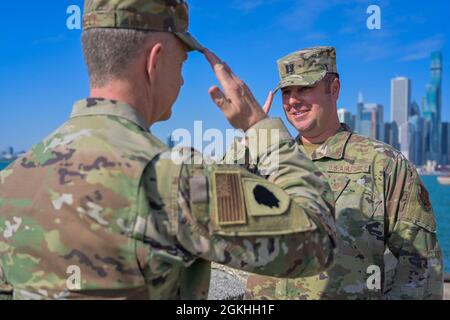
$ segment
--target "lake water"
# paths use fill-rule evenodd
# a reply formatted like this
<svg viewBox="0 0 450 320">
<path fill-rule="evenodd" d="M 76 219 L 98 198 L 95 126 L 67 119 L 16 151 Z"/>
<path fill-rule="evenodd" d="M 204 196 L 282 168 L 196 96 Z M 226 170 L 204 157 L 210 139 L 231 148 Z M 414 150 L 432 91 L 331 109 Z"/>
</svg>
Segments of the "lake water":
<svg viewBox="0 0 450 320">
<path fill-rule="evenodd" d="M 429 192 L 431 200 L 437 221 L 438 237 L 444 256 L 445 271 L 450 274 L 450 186 L 443 186 L 438 183 L 436 176 L 423 176 L 421 177 Z"/>
<path fill-rule="evenodd" d="M 445 271 L 450 274 L 450 186 L 443 186 L 439 184 L 435 176 L 422 176 L 422 179 L 429 192 L 432 204 L 436 215 L 438 231 L 438 238 L 444 255 Z M 8 165 L 5 163 L 0 163 L 0 171 Z"/>
</svg>

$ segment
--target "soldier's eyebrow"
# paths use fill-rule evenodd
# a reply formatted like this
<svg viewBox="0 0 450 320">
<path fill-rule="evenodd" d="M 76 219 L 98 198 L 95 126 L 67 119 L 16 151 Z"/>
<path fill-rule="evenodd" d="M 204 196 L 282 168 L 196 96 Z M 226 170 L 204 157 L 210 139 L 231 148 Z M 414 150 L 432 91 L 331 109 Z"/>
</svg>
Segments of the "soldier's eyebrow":
<svg viewBox="0 0 450 320">
<path fill-rule="evenodd" d="M 289 92 L 292 90 L 298 90 L 302 91 L 302 90 L 315 88 L 317 86 L 293 86 L 295 87 L 290 87 L 282 89 L 282 93 Z"/>
</svg>

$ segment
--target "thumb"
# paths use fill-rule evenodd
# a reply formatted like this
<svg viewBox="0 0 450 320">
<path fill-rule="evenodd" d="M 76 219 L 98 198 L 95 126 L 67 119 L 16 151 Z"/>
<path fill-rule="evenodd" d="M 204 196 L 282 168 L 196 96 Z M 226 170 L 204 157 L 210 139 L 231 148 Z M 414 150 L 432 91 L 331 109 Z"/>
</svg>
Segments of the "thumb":
<svg viewBox="0 0 450 320">
<path fill-rule="evenodd" d="M 212 100 L 220 109 L 224 109 L 226 105 L 227 101 L 227 100 L 223 92 L 216 86 L 212 86 L 208 91 Z"/>
<path fill-rule="evenodd" d="M 265 103 L 263 107 L 263 111 L 267 114 L 269 114 L 270 110 L 271 109 L 274 97 L 274 93 L 271 91 L 270 91 L 267 98 Z"/>
</svg>

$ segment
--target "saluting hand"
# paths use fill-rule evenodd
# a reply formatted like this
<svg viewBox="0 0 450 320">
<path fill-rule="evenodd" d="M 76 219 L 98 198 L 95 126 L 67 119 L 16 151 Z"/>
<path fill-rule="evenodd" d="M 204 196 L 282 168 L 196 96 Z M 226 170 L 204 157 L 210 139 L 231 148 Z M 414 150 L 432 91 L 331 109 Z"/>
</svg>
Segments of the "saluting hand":
<svg viewBox="0 0 450 320">
<path fill-rule="evenodd" d="M 213 86 L 209 89 L 209 93 L 213 101 L 222 111 L 230 123 L 234 128 L 241 129 L 245 131 L 263 119 L 267 118 L 267 114 L 270 109 L 273 99 L 273 94 L 271 91 L 263 109 L 261 107 L 246 84 L 233 73 L 232 70 L 213 53 L 205 48 L 204 54 L 214 71 L 216 76 L 224 91 L 223 93 L 217 86 Z"/>
</svg>

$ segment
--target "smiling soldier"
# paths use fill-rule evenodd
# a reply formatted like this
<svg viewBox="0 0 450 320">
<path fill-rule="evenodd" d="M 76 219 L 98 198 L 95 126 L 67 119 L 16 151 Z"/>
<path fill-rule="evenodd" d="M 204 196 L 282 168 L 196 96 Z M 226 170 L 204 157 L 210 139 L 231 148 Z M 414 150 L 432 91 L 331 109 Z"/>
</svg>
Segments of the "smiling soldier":
<svg viewBox="0 0 450 320">
<path fill-rule="evenodd" d="M 254 275 L 248 279 L 246 297 L 253 299 L 443 299 L 442 258 L 436 235 L 436 223 L 428 193 L 413 165 L 399 152 L 388 145 L 354 133 L 346 125 L 340 124 L 336 109 L 340 91 L 340 82 L 336 64 L 336 53 L 334 47 L 317 47 L 299 51 L 280 59 L 278 65 L 281 81 L 278 87 L 282 92 L 283 107 L 288 120 L 299 133 L 297 140 L 299 148 L 310 158 L 325 175 L 335 195 L 336 205 L 336 222 L 338 234 L 338 253 L 333 267 L 317 276 L 292 279 L 277 279 Z"/>
</svg>

